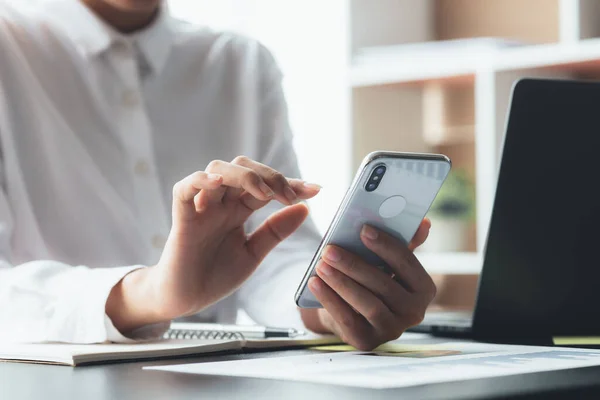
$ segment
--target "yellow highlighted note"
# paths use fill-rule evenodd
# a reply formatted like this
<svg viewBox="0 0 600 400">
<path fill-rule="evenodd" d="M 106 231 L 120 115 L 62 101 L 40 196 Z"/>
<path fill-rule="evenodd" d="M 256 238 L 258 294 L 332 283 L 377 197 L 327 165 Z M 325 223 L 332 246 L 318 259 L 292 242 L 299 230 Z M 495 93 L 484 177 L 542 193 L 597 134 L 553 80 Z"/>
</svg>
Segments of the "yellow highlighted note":
<svg viewBox="0 0 600 400">
<path fill-rule="evenodd" d="M 386 343 L 373 350 L 375 352 L 380 352 L 399 353 L 421 351 L 440 350 L 440 345 L 418 345 L 406 344 Z M 343 352 L 341 351 L 359 351 L 359 350 L 349 345 L 324 345 L 322 346 L 316 346 L 311 348 L 315 350 Z"/>
<path fill-rule="evenodd" d="M 585 337 L 554 337 L 553 340 L 554 345 L 561 346 L 575 346 L 579 345 L 586 346 L 584 345 L 592 346 L 596 345 L 600 346 L 600 336 L 589 336 Z"/>
<path fill-rule="evenodd" d="M 462 352 L 443 348 L 439 345 L 417 345 L 407 344 L 387 343 L 378 347 L 371 352 L 366 353 L 366 355 L 379 356 L 393 356 L 398 357 L 425 358 L 436 357 L 461 354 Z M 357 351 L 357 349 L 349 345 L 326 345 L 322 346 L 311 347 L 315 350 L 340 352 Z"/>
</svg>

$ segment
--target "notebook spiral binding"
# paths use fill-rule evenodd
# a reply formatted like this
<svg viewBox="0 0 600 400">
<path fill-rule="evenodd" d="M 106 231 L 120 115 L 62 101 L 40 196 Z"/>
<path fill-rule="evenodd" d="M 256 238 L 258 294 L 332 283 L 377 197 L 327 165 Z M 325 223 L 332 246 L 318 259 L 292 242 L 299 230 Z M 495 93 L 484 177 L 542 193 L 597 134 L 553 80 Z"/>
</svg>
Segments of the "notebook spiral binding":
<svg viewBox="0 0 600 400">
<path fill-rule="evenodd" d="M 243 340 L 244 336 L 241 332 L 223 332 L 217 331 L 195 330 L 173 329 L 169 329 L 163 336 L 164 339 L 201 339 L 224 340 Z"/>
</svg>

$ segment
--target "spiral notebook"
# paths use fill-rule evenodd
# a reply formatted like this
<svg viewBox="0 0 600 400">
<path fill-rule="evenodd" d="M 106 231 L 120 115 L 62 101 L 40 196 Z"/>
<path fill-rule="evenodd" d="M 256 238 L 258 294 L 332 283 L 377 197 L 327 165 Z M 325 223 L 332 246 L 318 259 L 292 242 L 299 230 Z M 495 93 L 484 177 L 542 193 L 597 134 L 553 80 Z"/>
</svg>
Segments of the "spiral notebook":
<svg viewBox="0 0 600 400">
<path fill-rule="evenodd" d="M 239 340 L 248 339 L 243 332 L 244 326 L 228 325 L 225 330 L 215 328 L 223 325 L 221 325 L 206 323 L 183 323 L 173 322 L 169 330 L 164 334 L 163 339 L 198 339 L 221 340 Z"/>
<path fill-rule="evenodd" d="M 247 339 L 239 332 L 211 332 L 203 327 L 194 331 L 193 335 L 188 333 L 189 339 L 166 339 L 128 344 L 117 344 L 113 343 L 95 344 L 36 343 L 30 344 L 0 343 L 0 361 L 23 362 L 73 366 L 140 360 L 150 360 L 226 352 L 240 352 L 244 350 L 272 349 L 270 350 L 299 348 L 327 344 L 341 343 L 339 338 L 332 336 L 305 335 L 298 338 L 282 339 Z M 174 337 L 181 337 L 182 333 L 173 328 L 167 334 Z"/>
</svg>

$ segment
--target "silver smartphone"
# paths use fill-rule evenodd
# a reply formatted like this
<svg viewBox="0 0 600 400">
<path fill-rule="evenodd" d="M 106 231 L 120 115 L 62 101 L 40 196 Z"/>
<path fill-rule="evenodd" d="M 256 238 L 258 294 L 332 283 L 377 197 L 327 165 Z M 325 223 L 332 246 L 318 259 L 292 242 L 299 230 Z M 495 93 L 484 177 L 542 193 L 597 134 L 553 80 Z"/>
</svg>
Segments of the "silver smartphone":
<svg viewBox="0 0 600 400">
<path fill-rule="evenodd" d="M 296 305 L 303 308 L 318 308 L 322 306 L 307 287 L 308 279 L 316 274 L 315 269 L 324 248 L 331 243 L 337 245 L 360 256 L 370 264 L 388 269 L 385 263 L 361 242 L 360 232 L 364 224 L 369 224 L 390 234 L 407 243 L 411 240 L 432 203 L 451 168 L 451 161 L 447 156 L 436 154 L 386 152 L 381 151 L 369 154 L 363 161 L 352 183 L 335 215 L 300 284 L 295 296 Z"/>
</svg>

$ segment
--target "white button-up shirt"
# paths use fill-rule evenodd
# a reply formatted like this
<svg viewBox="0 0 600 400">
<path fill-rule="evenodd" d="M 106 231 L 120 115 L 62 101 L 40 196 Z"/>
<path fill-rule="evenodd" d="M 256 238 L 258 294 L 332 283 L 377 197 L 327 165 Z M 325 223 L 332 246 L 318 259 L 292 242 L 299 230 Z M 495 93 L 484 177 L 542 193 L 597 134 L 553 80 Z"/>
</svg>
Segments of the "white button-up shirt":
<svg viewBox="0 0 600 400">
<path fill-rule="evenodd" d="M 0 256 L 0 339 L 5 340 L 82 342 L 127 341 L 115 328 L 105 314 L 105 302 L 113 286 L 131 270 L 157 263 L 169 231 L 172 185 L 192 172 L 203 169 L 212 159 L 230 160 L 242 154 L 269 165 L 291 177 L 299 177 L 281 84 L 281 74 L 269 52 L 255 41 L 239 36 L 196 27 L 174 20 L 165 9 L 148 29 L 130 36 L 120 35 L 108 27 L 77 0 L 56 0 L 35 8 L 23 9 L 0 3 Z M 238 309 L 243 309 L 259 324 L 292 325 L 300 323 L 292 295 L 321 237 L 309 221 L 268 256 L 258 270 L 237 292 L 198 314 L 197 319 L 234 323 Z M 253 216 L 246 227 L 250 232 L 279 206 L 273 203 Z M 156 335 L 166 328 L 162 325 L 148 328 L 142 335 Z"/>
</svg>

